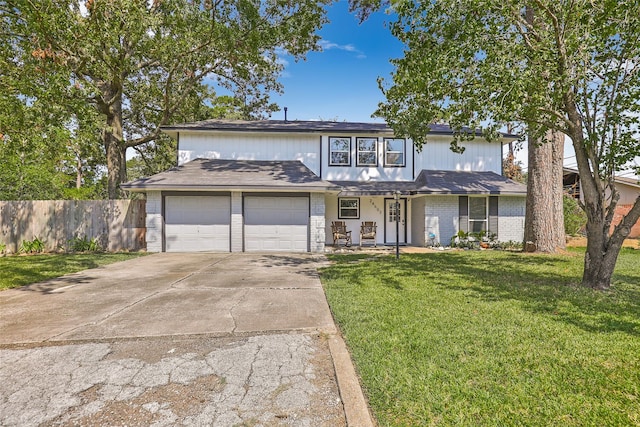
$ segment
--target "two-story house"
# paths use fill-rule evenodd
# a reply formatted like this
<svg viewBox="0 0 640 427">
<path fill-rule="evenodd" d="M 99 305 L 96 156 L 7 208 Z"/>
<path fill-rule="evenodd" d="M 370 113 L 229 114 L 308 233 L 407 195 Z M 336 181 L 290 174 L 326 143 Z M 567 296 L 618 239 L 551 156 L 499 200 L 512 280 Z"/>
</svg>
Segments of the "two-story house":
<svg viewBox="0 0 640 427">
<path fill-rule="evenodd" d="M 299 251 L 324 252 L 326 244 L 332 244 L 331 222 L 339 220 L 345 222 L 353 237 L 353 244 L 359 244 L 359 231 L 362 221 L 374 221 L 377 226 L 376 241 L 380 245 L 400 243 L 421 246 L 439 242 L 446 246 L 457 232 L 486 230 L 497 235 L 500 241 L 523 241 L 526 187 L 502 176 L 502 143 L 487 142 L 479 134 L 460 155 L 450 150 L 452 130 L 445 125 L 433 125 L 426 145 L 419 152 L 410 140 L 397 137 L 386 124 L 313 121 L 242 121 L 208 120 L 164 127 L 163 131 L 175 138 L 178 144 L 177 167 L 150 177 L 122 184 L 124 190 L 147 193 L 147 251 Z M 516 138 L 512 135 L 504 135 L 503 143 Z M 396 236 L 396 219 L 400 232 Z"/>
</svg>

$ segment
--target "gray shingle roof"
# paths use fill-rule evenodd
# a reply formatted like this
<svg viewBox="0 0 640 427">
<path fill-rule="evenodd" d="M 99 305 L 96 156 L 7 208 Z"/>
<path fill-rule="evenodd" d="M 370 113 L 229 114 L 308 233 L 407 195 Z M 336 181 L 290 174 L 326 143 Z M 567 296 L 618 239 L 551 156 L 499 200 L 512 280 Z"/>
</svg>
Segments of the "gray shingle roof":
<svg viewBox="0 0 640 427">
<path fill-rule="evenodd" d="M 508 194 L 525 195 L 527 190 L 526 185 L 516 182 L 494 172 L 488 171 L 481 172 L 475 171 L 456 171 L 434 170 L 422 170 L 416 180 L 418 194 Z"/>
<path fill-rule="evenodd" d="M 279 191 L 306 191 L 313 192 L 338 191 L 339 189 L 332 184 L 321 179 L 299 161 L 256 161 L 205 159 L 197 159 L 147 178 L 143 178 L 122 184 L 122 188 L 131 191 L 160 190 L 181 190 L 216 191 L 236 189 L 262 191 L 268 190 Z"/>
<path fill-rule="evenodd" d="M 505 194 L 526 195 L 526 186 L 506 178 L 493 172 L 448 171 L 438 170 L 423 170 L 414 182 L 403 181 L 399 182 L 375 182 L 331 181 L 342 188 L 340 196 L 386 195 L 391 197 L 395 191 L 400 191 L 404 195 L 431 194 L 441 194 L 462 195 L 469 194 L 490 195 Z"/>
<path fill-rule="evenodd" d="M 165 133 L 172 134 L 182 131 L 206 131 L 263 132 L 297 132 L 333 134 L 347 133 L 384 134 L 393 135 L 393 130 L 385 123 L 342 122 L 326 121 L 304 121 L 262 120 L 253 121 L 239 120 L 221 120 L 214 119 L 166 126 L 161 127 Z M 440 124 L 430 124 L 431 134 L 452 135 L 453 131 L 448 125 Z M 504 134 L 508 138 L 517 138 L 517 135 L 510 135 Z M 475 133 L 479 137 L 482 131 L 478 129 Z"/>
<path fill-rule="evenodd" d="M 483 172 L 422 170 L 415 181 L 378 182 L 374 181 L 361 182 L 349 181 L 323 181 L 299 161 L 256 161 L 236 160 L 196 159 L 192 161 L 152 176 L 122 184 L 123 189 L 131 191 L 161 190 L 200 191 L 228 191 L 232 190 L 255 191 L 281 191 L 340 192 L 341 196 L 383 195 L 392 196 L 396 190 L 404 195 L 423 194 L 505 194 L 526 195 L 526 186 L 515 182 L 493 172 Z"/>
<path fill-rule="evenodd" d="M 356 181 L 331 181 L 331 183 L 341 187 L 341 191 L 338 196 L 393 196 L 396 191 L 400 191 L 404 195 L 416 194 L 417 189 L 416 181 L 400 181 L 390 182 L 386 181 L 382 182 L 376 181 L 366 181 L 362 182 Z"/>
<path fill-rule="evenodd" d="M 196 122 L 179 124 L 168 126 L 163 126 L 162 130 L 169 133 L 171 131 L 196 130 L 206 130 L 252 132 L 258 131 L 265 132 L 347 132 L 380 133 L 393 133 L 392 129 L 385 123 L 367 123 L 345 122 L 319 121 L 295 121 L 273 120 L 259 120 L 255 121 L 239 120 L 219 120 L 214 119 Z"/>
</svg>

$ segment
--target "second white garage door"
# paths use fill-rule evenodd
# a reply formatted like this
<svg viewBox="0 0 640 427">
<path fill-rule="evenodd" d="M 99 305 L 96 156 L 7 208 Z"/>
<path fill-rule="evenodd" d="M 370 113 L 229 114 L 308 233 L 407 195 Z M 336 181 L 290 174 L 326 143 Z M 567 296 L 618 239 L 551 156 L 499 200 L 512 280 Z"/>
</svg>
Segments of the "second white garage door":
<svg viewBox="0 0 640 427">
<path fill-rule="evenodd" d="M 165 196 L 165 251 L 170 252 L 226 251 L 230 251 L 230 197 L 226 196 Z"/>
<path fill-rule="evenodd" d="M 245 196 L 244 205 L 245 224 L 244 229 L 245 251 L 278 251 L 307 252 L 309 247 L 309 197 L 269 197 Z"/>
</svg>

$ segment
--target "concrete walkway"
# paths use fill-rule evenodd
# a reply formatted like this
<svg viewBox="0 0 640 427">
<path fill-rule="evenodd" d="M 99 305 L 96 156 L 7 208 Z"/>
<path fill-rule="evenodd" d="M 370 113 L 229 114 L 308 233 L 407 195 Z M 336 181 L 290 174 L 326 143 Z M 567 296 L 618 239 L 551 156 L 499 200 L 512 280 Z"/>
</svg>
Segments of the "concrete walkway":
<svg viewBox="0 0 640 427">
<path fill-rule="evenodd" d="M 336 330 L 316 271 L 325 261 L 324 256 L 281 254 L 207 254 L 157 254 L 78 273 L 18 289 L 0 292 L 0 425 L 259 425 L 360 426 L 373 425 L 347 351 Z"/>
</svg>

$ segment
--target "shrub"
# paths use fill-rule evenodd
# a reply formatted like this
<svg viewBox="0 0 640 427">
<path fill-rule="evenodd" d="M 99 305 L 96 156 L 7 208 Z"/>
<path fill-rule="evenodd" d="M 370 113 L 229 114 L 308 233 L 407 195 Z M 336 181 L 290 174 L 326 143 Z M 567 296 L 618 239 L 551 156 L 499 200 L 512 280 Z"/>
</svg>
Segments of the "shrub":
<svg viewBox="0 0 640 427">
<path fill-rule="evenodd" d="M 98 252 L 102 250 L 97 237 L 90 239 L 86 236 L 78 237 L 80 236 L 76 236 L 68 241 L 69 247 L 69 252 Z"/>
<path fill-rule="evenodd" d="M 475 233 L 470 232 L 468 233 L 461 230 L 451 238 L 451 247 L 458 248 L 478 249 L 479 248 L 494 248 L 498 246 L 497 237 L 496 233 L 487 233 L 486 231 L 482 231 Z"/>
<path fill-rule="evenodd" d="M 573 197 L 565 194 L 563 197 L 564 225 L 564 230 L 567 235 L 574 236 L 580 233 L 584 229 L 587 220 L 586 215 Z"/>
<path fill-rule="evenodd" d="M 522 250 L 523 246 L 523 244 L 524 243 L 516 241 L 510 240 L 509 241 L 500 243 L 500 248 L 506 250 L 514 251 L 518 251 Z"/>
<path fill-rule="evenodd" d="M 6 247 L 8 246 L 4 243 L 0 243 L 0 254 L 4 254 L 6 251 Z"/>
<path fill-rule="evenodd" d="M 44 246 L 44 242 L 37 237 L 32 240 L 23 240 L 19 250 L 20 253 L 39 253 L 44 252 L 45 247 Z"/>
</svg>

